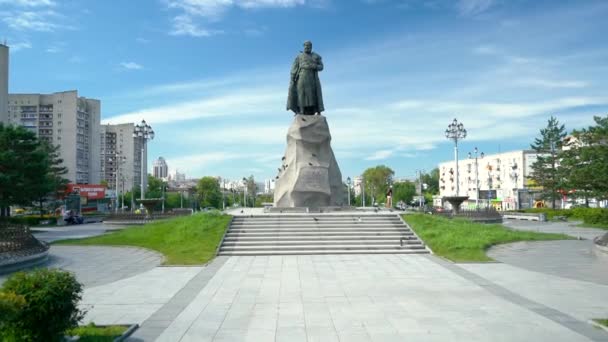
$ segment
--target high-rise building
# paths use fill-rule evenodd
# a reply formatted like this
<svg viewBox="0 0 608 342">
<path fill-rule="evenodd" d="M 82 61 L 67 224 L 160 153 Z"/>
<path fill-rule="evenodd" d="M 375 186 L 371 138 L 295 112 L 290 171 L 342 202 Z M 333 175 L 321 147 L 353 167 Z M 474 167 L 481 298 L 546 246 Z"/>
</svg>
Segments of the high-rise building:
<svg viewBox="0 0 608 342">
<path fill-rule="evenodd" d="M 165 179 L 165 181 L 168 177 L 168 166 L 164 158 L 160 157 L 154 162 L 153 167 L 153 176 L 160 179 Z"/>
<path fill-rule="evenodd" d="M 60 156 L 69 172 L 64 176 L 73 183 L 84 184 L 95 184 L 100 182 L 101 163 L 98 154 L 100 150 L 100 100 L 79 97 L 76 90 L 47 94 L 9 94 L 7 123 L 22 126 L 36 134 L 40 140 L 44 140 L 59 147 Z"/>
<path fill-rule="evenodd" d="M 9 66 L 9 49 L 7 45 L 0 44 L 0 123 L 7 123 L 8 119 L 8 88 Z"/>
<path fill-rule="evenodd" d="M 135 146 L 135 139 L 133 138 L 134 124 L 131 123 L 113 125 L 109 124 L 101 125 L 100 136 L 100 145 L 101 179 L 107 181 L 109 189 L 116 189 L 116 178 L 118 174 L 118 191 L 121 193 L 132 190 L 133 186 L 140 184 L 140 179 L 141 153 Z"/>
</svg>

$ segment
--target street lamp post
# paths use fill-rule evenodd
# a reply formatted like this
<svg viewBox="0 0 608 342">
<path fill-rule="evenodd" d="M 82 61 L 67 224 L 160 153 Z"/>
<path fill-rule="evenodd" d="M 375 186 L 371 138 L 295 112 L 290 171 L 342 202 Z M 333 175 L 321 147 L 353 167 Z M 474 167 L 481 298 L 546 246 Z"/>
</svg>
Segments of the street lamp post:
<svg viewBox="0 0 608 342">
<path fill-rule="evenodd" d="M 476 207 L 478 210 L 479 206 L 479 194 L 480 194 L 479 190 L 478 169 L 478 159 L 482 159 L 484 158 L 484 152 L 480 152 L 480 157 L 478 158 L 478 148 L 476 147 L 474 148 L 475 172 L 475 177 L 476 197 Z M 468 155 L 469 159 L 473 159 L 473 156 L 469 151 Z"/>
<path fill-rule="evenodd" d="M 362 196 L 362 205 L 365 209 L 365 180 L 362 176 L 361 180 L 361 184 Z"/>
<path fill-rule="evenodd" d="M 241 179 L 243 180 L 244 191 L 243 192 L 243 207 L 245 208 L 247 207 L 246 202 L 247 184 L 247 179 L 245 178 Z"/>
<path fill-rule="evenodd" d="M 349 176 L 347 179 L 347 183 L 348 189 L 347 187 L 348 199 L 348 205 L 350 208 L 351 202 L 350 195 L 351 179 Z"/>
<path fill-rule="evenodd" d="M 113 160 L 111 157 L 107 160 L 110 162 L 115 162 L 115 200 L 114 205 L 115 213 L 118 213 L 118 207 L 119 201 L 118 197 L 119 193 L 119 171 L 122 164 L 126 161 L 126 157 L 125 156 L 121 156 L 120 153 L 115 153 L 115 156 Z"/>
<path fill-rule="evenodd" d="M 154 131 L 153 131 L 151 126 L 146 123 L 145 120 L 142 120 L 141 124 L 137 124 L 134 129 L 133 138 L 140 140 L 141 144 L 141 179 L 140 183 L 141 189 L 141 193 L 140 197 L 142 201 L 145 199 L 147 168 L 146 148 L 148 140 L 153 140 L 155 135 Z"/>
<path fill-rule="evenodd" d="M 223 209 L 224 211 L 226 207 L 225 202 L 225 196 L 226 184 L 225 179 L 222 179 L 222 186 L 223 184 L 222 191 L 222 203 Z"/>
<path fill-rule="evenodd" d="M 454 141 L 454 148 L 456 168 L 456 196 L 459 196 L 459 179 L 458 156 L 458 141 L 463 139 L 467 137 L 467 132 L 463 124 L 458 122 L 456 118 L 455 118 L 452 123 L 448 125 L 448 127 L 445 131 L 445 136 L 449 139 Z"/>
</svg>

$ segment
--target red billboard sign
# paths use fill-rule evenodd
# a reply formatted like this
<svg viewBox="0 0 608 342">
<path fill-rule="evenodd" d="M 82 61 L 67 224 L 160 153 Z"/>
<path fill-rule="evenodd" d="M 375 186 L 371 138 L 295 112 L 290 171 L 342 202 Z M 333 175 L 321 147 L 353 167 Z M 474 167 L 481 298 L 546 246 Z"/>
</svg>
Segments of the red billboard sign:
<svg viewBox="0 0 608 342">
<path fill-rule="evenodd" d="M 101 199 L 105 198 L 105 194 L 106 188 L 104 185 L 94 184 L 68 184 L 67 189 L 67 193 L 74 193 L 79 194 L 83 197 L 85 197 L 89 200 Z"/>
</svg>

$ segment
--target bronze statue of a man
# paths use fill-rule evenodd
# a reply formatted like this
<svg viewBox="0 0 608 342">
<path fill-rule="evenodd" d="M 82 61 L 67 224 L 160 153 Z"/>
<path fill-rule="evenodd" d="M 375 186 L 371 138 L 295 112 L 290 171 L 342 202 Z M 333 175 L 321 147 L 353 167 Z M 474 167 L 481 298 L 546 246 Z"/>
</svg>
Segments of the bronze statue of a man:
<svg viewBox="0 0 608 342">
<path fill-rule="evenodd" d="M 287 104 L 287 110 L 291 110 L 296 114 L 303 114 L 308 115 L 321 114 L 324 110 L 321 85 L 318 75 L 318 72 L 323 70 L 323 65 L 321 56 L 312 51 L 312 44 L 309 40 L 304 43 L 304 51 L 297 56 L 294 61 L 291 70 L 291 79 L 289 89 Z"/>
</svg>

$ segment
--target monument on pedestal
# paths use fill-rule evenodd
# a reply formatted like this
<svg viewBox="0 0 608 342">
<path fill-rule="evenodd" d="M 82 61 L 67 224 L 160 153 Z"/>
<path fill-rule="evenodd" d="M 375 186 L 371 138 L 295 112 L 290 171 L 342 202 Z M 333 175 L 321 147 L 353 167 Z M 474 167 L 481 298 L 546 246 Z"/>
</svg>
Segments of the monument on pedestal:
<svg viewBox="0 0 608 342">
<path fill-rule="evenodd" d="M 304 207 L 313 208 L 339 206 L 344 206 L 344 189 L 339 168 L 330 145 L 331 137 L 326 118 L 321 115 L 324 109 L 321 86 L 318 72 L 323 70 L 322 57 L 312 51 L 312 43 L 308 41 L 304 43 L 304 51 L 299 54 L 294 61 L 291 71 L 291 77 L 287 105 L 287 110 L 291 110 L 296 114 L 287 134 L 287 147 L 275 182 L 274 199 L 274 206 L 281 208 Z"/>
</svg>

